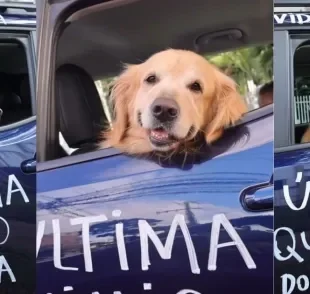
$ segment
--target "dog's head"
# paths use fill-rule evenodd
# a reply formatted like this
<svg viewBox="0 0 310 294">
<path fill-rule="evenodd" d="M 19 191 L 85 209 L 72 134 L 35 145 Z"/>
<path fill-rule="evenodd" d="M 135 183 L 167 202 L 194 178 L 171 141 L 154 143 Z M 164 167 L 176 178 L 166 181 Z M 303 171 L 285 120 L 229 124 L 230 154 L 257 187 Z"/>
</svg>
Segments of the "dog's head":
<svg viewBox="0 0 310 294">
<path fill-rule="evenodd" d="M 141 153 L 153 151 L 167 151 L 177 148 L 180 144 L 193 139 L 199 132 L 203 133 L 207 142 L 211 143 L 220 137 L 226 127 L 237 122 L 246 111 L 245 103 L 238 93 L 234 81 L 220 71 L 201 56 L 190 51 L 169 49 L 158 53 L 152 56 L 142 64 L 128 66 L 118 78 L 113 86 L 111 95 L 115 111 L 115 116 L 112 129 L 106 135 L 106 139 L 109 145 L 120 148 L 130 153 Z"/>
</svg>

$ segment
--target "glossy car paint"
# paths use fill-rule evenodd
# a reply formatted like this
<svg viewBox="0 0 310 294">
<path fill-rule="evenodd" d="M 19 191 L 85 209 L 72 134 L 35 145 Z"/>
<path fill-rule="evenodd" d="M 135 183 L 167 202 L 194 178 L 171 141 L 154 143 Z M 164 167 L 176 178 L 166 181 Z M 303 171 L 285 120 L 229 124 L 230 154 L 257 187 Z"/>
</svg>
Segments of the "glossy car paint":
<svg viewBox="0 0 310 294">
<path fill-rule="evenodd" d="M 3 271 L 1 276 L 0 293 L 33 293 L 35 290 L 35 256 L 34 245 L 36 241 L 36 177 L 35 173 L 27 174 L 22 171 L 21 166 L 25 161 L 34 159 L 36 150 L 36 122 L 35 118 L 31 118 L 10 126 L 10 128 L 0 128 L 0 196 L 1 200 L 0 211 L 0 216 L 8 222 L 10 230 L 10 234 L 6 242 L 0 245 L 0 255 L 3 255 L 11 268 L 16 279 L 16 283 L 12 283 L 7 273 Z M 0 24 L 0 33 L 4 32 L 7 33 L 11 30 L 15 33 L 19 31 L 24 34 L 27 30 L 34 31 L 36 25 L 34 16 L 17 14 L 2 14 Z M 12 200 L 10 205 L 6 204 L 7 198 L 9 177 L 14 175 L 26 193 L 29 202 L 26 204 L 20 192 L 12 193 Z M 0 223 L 0 242 L 2 243 L 6 233 L 6 229 L 3 220 Z M 18 188 L 13 184 L 13 190 Z M 36 54 L 32 52 L 33 56 Z"/>
<path fill-rule="evenodd" d="M 290 258 L 286 261 L 281 261 L 275 260 L 275 293 L 282 293 L 282 283 L 280 277 L 284 274 L 291 274 L 297 278 L 300 276 L 308 273 L 308 266 L 310 258 L 309 250 L 303 245 L 300 234 L 305 231 L 307 243 L 310 229 L 309 220 L 309 205 L 304 209 L 297 211 L 290 209 L 284 198 L 283 186 L 288 184 L 290 198 L 296 207 L 300 207 L 307 194 L 306 186 L 310 179 L 310 150 L 308 146 L 306 149 L 288 151 L 275 154 L 274 199 L 275 203 L 274 210 L 275 215 L 274 226 L 275 230 L 282 227 L 290 228 L 294 233 L 294 237 L 297 245 L 295 249 L 304 261 L 300 263 L 294 258 Z M 281 251 L 281 255 L 284 257 L 288 255 L 286 246 L 292 246 L 293 239 L 289 236 L 288 232 L 282 231 L 277 234 L 277 246 Z M 300 182 L 296 181 L 298 173 L 303 174 Z"/>
<path fill-rule="evenodd" d="M 273 172 L 273 115 L 269 114 L 252 121 L 230 132 L 217 144 L 209 150 L 208 158 L 199 163 L 186 166 L 162 167 L 155 161 L 133 158 L 120 154 L 104 157 L 105 151 L 98 151 L 100 155 L 98 159 L 43 171 L 37 174 L 37 217 L 38 227 L 44 225 L 44 234 L 37 259 L 37 293 L 63 293 L 65 289 L 81 294 L 102 293 L 120 293 L 125 294 L 148 293 L 273 293 L 273 211 L 247 212 L 240 203 L 240 194 L 246 188 L 257 184 L 269 182 Z M 146 220 L 151 226 L 164 244 L 173 219 L 177 214 L 184 215 L 195 249 L 200 269 L 200 274 L 192 274 L 183 234 L 178 230 L 174 242 L 171 259 L 166 260 L 162 259 L 151 242 L 149 246 L 150 258 L 149 270 L 141 270 L 141 256 L 140 237 L 138 224 L 139 220 Z M 233 246 L 220 248 L 218 252 L 217 269 L 213 271 L 208 270 L 208 266 L 212 219 L 217 214 L 225 214 L 247 247 L 257 267 L 256 269 L 248 269 L 238 250 Z M 86 272 L 81 233 L 81 225 L 71 225 L 70 220 L 77 218 L 86 218 L 102 214 L 107 217 L 107 221 L 91 225 L 89 230 L 93 268 L 93 272 Z M 129 271 L 121 271 L 114 228 L 119 221 L 123 223 Z M 57 266 L 55 235 L 58 239 L 55 227 L 53 236 L 53 219 L 56 226 L 58 221 L 61 241 L 61 265 L 65 267 L 74 267 L 78 270 L 60 270 Z M 231 240 L 224 228 L 221 229 L 219 243 L 227 242 Z M 185 289 L 189 291 L 178 292 Z"/>
<path fill-rule="evenodd" d="M 10 234 L 6 243 L 1 246 L 0 254 L 5 256 L 15 276 L 17 283 L 12 283 L 7 274 L 3 273 L 2 276 L 1 288 L 6 290 L 11 289 L 15 291 L 20 291 L 24 290 L 31 291 L 35 288 L 35 278 L 34 274 L 35 270 L 35 252 L 33 248 L 35 241 L 36 232 L 35 228 L 36 224 L 35 205 L 36 201 L 36 174 L 25 174 L 21 169 L 22 162 L 29 159 L 34 158 L 36 147 L 36 134 L 35 119 L 18 127 L 5 131 L 0 131 L 0 193 L 2 205 L 0 208 L 0 216 L 8 222 L 10 227 Z M 14 175 L 24 190 L 30 202 L 26 203 L 20 193 L 12 193 L 12 200 L 10 205 L 6 204 L 8 188 L 8 180 L 10 175 Z M 6 232 L 3 221 L 1 225 L 2 232 Z M 2 233 L 1 242 L 3 241 L 4 233 Z M 17 189 L 15 183 L 12 189 Z"/>
</svg>

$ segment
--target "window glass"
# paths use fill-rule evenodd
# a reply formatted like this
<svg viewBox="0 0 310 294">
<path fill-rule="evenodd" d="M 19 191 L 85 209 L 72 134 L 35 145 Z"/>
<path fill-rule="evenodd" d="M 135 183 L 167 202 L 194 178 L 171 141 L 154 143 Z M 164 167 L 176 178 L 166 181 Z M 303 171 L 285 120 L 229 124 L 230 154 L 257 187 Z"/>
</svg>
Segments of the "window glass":
<svg viewBox="0 0 310 294">
<path fill-rule="evenodd" d="M 310 42 L 306 42 L 297 48 L 294 55 L 294 115 L 295 137 L 295 144 L 310 142 L 310 133 L 309 129 L 310 119 Z"/>
<path fill-rule="evenodd" d="M 1 111 L 0 128 L 25 119 L 32 116 L 31 103 L 31 93 L 30 88 L 28 67 L 25 48 L 20 42 L 0 42 L 0 107 Z"/>
</svg>

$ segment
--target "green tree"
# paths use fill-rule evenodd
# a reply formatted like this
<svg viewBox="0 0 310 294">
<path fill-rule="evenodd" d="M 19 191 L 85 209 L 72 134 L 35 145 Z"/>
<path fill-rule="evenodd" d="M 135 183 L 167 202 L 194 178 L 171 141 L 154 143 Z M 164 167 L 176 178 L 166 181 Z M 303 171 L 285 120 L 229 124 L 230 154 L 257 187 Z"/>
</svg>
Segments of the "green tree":
<svg viewBox="0 0 310 294">
<path fill-rule="evenodd" d="M 240 93 L 245 96 L 245 100 L 252 109 L 256 107 L 255 104 L 257 99 L 254 94 L 247 95 L 249 91 L 248 86 L 248 81 L 253 81 L 255 85 L 259 85 L 271 81 L 273 76 L 273 45 L 258 45 L 260 46 L 249 47 L 227 52 L 215 54 L 211 56 L 205 56 L 205 58 L 218 67 L 224 72 L 233 78 L 237 83 Z M 109 88 L 115 77 L 109 77 L 96 82 L 97 87 L 100 93 L 105 111 L 109 120 L 111 120 L 110 113 L 111 111 L 109 103 L 108 105 Z"/>
<path fill-rule="evenodd" d="M 243 48 L 238 50 L 227 52 L 222 53 L 211 56 L 205 56 L 208 60 L 229 75 L 235 80 L 239 87 L 239 91 L 243 94 L 248 93 L 248 81 L 252 80 L 256 85 L 259 85 L 267 82 L 271 80 L 273 75 L 273 49 L 272 45 L 262 45 L 257 47 Z"/>
</svg>

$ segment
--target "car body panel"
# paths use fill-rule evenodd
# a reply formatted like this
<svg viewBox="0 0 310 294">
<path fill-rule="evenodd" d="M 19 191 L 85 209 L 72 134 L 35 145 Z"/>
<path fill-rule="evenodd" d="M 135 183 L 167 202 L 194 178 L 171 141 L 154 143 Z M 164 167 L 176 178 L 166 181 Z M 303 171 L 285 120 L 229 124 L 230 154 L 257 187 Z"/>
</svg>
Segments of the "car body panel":
<svg viewBox="0 0 310 294">
<path fill-rule="evenodd" d="M 36 174 L 25 174 L 21 169 L 21 163 L 34 157 L 36 148 L 36 120 L 31 121 L 6 131 L 0 131 L 0 193 L 2 205 L 0 207 L 0 216 L 8 222 L 10 229 L 9 237 L 5 243 L 1 245 L 1 254 L 3 254 L 12 270 L 17 282 L 12 284 L 7 276 L 3 274 L 3 281 L 0 285 L 8 289 L 12 288 L 15 291 L 25 289 L 32 292 L 35 287 L 35 252 L 33 246 L 35 243 L 36 232 L 35 228 L 36 224 Z M 10 184 L 9 180 L 10 176 L 15 176 L 15 181 L 11 188 L 18 189 L 16 185 L 17 180 L 26 194 L 28 200 L 25 200 L 20 192 L 12 193 L 11 204 L 7 204 L 7 197 Z M 1 229 L 5 223 L 1 220 Z M 22 268 L 19 264 L 23 264 Z M 0 241 L 3 242 L 3 237 Z"/>
<path fill-rule="evenodd" d="M 284 286 L 284 279 L 280 277 L 284 274 L 293 275 L 296 279 L 302 275 L 306 275 L 309 271 L 308 266 L 310 258 L 309 250 L 306 250 L 302 243 L 300 233 L 305 232 L 307 237 L 309 234 L 309 206 L 301 210 L 292 210 L 289 206 L 284 196 L 284 192 L 288 190 L 288 195 L 292 202 L 296 207 L 300 207 L 306 195 L 306 190 L 307 182 L 310 178 L 310 151 L 309 144 L 295 145 L 294 134 L 294 117 L 291 112 L 294 106 L 292 86 L 294 79 L 293 59 L 294 49 L 290 37 L 293 35 L 298 35 L 298 42 L 309 40 L 310 26 L 310 15 L 309 11 L 289 12 L 277 13 L 278 22 L 275 19 L 275 56 L 274 60 L 275 74 L 275 105 L 282 107 L 282 111 L 275 109 L 277 122 L 279 123 L 275 127 L 282 138 L 287 137 L 281 143 L 275 151 L 274 164 L 274 230 L 277 231 L 276 235 L 274 272 L 275 280 L 275 293 L 281 293 L 285 292 Z M 301 263 L 293 257 L 289 258 L 285 261 L 279 261 L 277 257 L 279 253 L 284 258 L 288 256 L 287 246 L 292 246 L 295 237 L 296 244 L 295 251 L 305 260 Z M 298 293 L 297 285 L 292 284 L 295 288 L 291 293 Z M 296 6 L 298 5 L 287 0 L 287 5 Z M 288 127 L 283 127 L 283 118 Z M 292 235 L 290 235 L 287 229 L 292 229 Z M 289 115 L 283 115 L 283 110 Z M 276 53 L 286 52 L 284 55 Z M 304 5 L 310 5 L 305 1 Z"/>
<path fill-rule="evenodd" d="M 273 211 L 251 213 L 244 210 L 240 202 L 240 194 L 246 188 L 257 184 L 269 182 L 273 171 L 273 115 L 266 115 L 241 127 L 242 136 L 231 145 L 228 134 L 222 141 L 220 146 L 231 146 L 221 151 L 211 159 L 192 165 L 188 168 L 164 167 L 151 160 L 140 159 L 118 154 L 99 159 L 43 171 L 37 174 L 37 215 L 38 229 L 43 235 L 37 260 L 37 293 L 61 293 L 65 287 L 72 287 L 75 293 L 131 293 L 141 293 L 151 285 L 152 293 L 243 293 L 249 293 L 249 289 L 240 281 L 240 277 L 251 285 L 251 293 L 273 293 Z M 177 214 L 184 218 L 194 245 L 201 274 L 192 273 L 186 245 L 182 232 L 178 231 L 175 238 L 171 257 L 166 260 L 161 258 L 153 245 L 149 247 L 150 261 L 149 270 L 141 270 L 141 253 L 139 221 L 146 219 L 164 245 L 173 219 Z M 215 215 L 225 215 L 248 249 L 257 267 L 256 269 L 249 269 L 234 245 L 219 249 L 216 271 L 208 270 L 212 221 Z M 70 220 L 77 218 L 91 218 L 102 214 L 106 215 L 107 221 L 90 225 L 90 240 L 93 271 L 85 273 L 85 266 L 80 225 L 71 225 Z M 121 270 L 115 234 L 116 226 L 119 221 L 123 223 L 129 270 Z M 77 267 L 79 270 L 62 270 L 55 267 L 59 247 L 61 247 L 61 265 L 68 267 Z M 220 235 L 220 243 L 232 240 L 222 227 Z M 61 239 L 61 246 L 53 241 L 58 232 Z M 229 137 L 238 137 L 235 132 Z M 86 263 L 90 264 L 89 256 Z"/>
<path fill-rule="evenodd" d="M 304 149 L 275 153 L 274 192 L 274 211 L 275 215 L 274 224 L 274 229 L 285 228 L 291 229 L 295 236 L 296 244 L 295 250 L 299 256 L 305 260 L 301 263 L 292 257 L 285 261 L 280 261 L 275 258 L 275 293 L 282 293 L 282 280 L 280 277 L 284 274 L 290 274 L 297 278 L 302 275 L 308 272 L 308 264 L 310 260 L 310 253 L 303 245 L 300 234 L 304 231 L 307 237 L 310 231 L 309 220 L 309 209 L 307 204 L 305 209 L 297 211 L 290 208 L 285 200 L 283 187 L 287 185 L 289 189 L 289 196 L 293 203 L 297 207 L 301 207 L 303 201 L 306 196 L 306 187 L 307 183 L 310 179 L 310 147 Z M 289 254 L 285 246 L 292 246 L 293 239 L 289 235 L 287 231 L 281 231 L 277 235 L 277 248 L 279 248 L 283 257 L 285 257 Z M 301 175 L 300 180 L 298 182 L 298 175 Z"/>
<path fill-rule="evenodd" d="M 42 94 L 40 102 L 51 107 L 41 107 L 38 119 L 40 142 L 38 147 L 37 200 L 37 238 L 38 242 L 37 273 L 37 293 L 62 293 L 66 291 L 79 294 L 98 293 L 130 294 L 143 293 L 204 293 L 273 293 L 273 207 L 268 211 L 250 212 L 244 209 L 241 198 L 248 187 L 270 184 L 273 172 L 273 106 L 267 107 L 270 111 L 266 114 L 263 109 L 255 111 L 236 128 L 230 129 L 220 141 L 210 147 L 204 158 L 193 163 L 172 162 L 163 166 L 153 159 L 134 158 L 109 150 L 105 150 L 59 158 L 49 145 L 58 142 L 58 130 L 50 123 L 57 121 L 54 101 L 50 99 L 50 84 L 38 83 L 38 93 Z M 40 2 L 39 49 L 44 57 L 38 67 L 38 74 L 52 80 L 55 67 L 53 56 L 60 22 L 77 10 L 90 4 L 79 0 Z M 232 240 L 226 231 L 235 232 L 240 237 L 248 251 L 256 267 L 249 269 L 235 245 L 219 248 L 215 269 L 210 248 L 214 250 L 215 246 L 209 244 L 216 236 L 214 224 L 219 224 L 218 220 L 225 221 L 226 228 L 220 227 L 219 244 Z M 183 231 L 179 229 L 174 237 L 171 231 L 173 220 L 182 224 Z M 89 232 L 76 223 L 97 220 L 90 225 Z M 152 236 L 155 246 L 145 235 L 147 231 Z M 168 237 L 168 245 L 161 245 Z M 43 35 L 43 31 L 48 31 L 49 35 Z M 124 240 L 122 244 L 122 225 Z M 146 257 L 149 252 L 149 263 Z"/>
<path fill-rule="evenodd" d="M 2 273 L 1 288 L 0 292 L 7 291 L 14 293 L 33 293 L 35 290 L 35 253 L 34 246 L 36 238 L 36 173 L 28 174 L 24 173 L 21 168 L 22 163 L 30 159 L 34 159 L 36 151 L 36 122 L 35 117 L 27 119 L 5 127 L 0 127 L 0 193 L 1 203 L 0 208 L 1 226 L 0 249 L 0 255 L 4 256 L 14 275 L 16 282 L 13 283 L 6 271 Z M 0 14 L 0 33 L 4 32 L 7 36 L 11 30 L 16 35 L 19 31 L 24 35 L 26 31 L 31 36 L 36 27 L 35 17 L 21 14 L 16 15 L 8 14 Z M 31 44 L 29 48 L 31 67 L 35 64 L 35 51 L 34 53 L 35 44 Z M 5 229 L 5 221 L 8 223 L 10 232 L 7 241 L 4 243 Z M 35 87 L 34 83 L 35 77 L 31 77 L 32 89 Z M 7 203 L 8 199 L 8 195 L 11 195 L 11 203 Z M 1 7 L 5 7 L 6 3 L 1 3 Z M 25 198 L 21 191 L 25 191 Z M 11 194 L 9 192 L 11 186 L 12 189 Z M 20 184 L 20 188 L 15 184 Z M 19 6 L 23 7 L 23 3 Z"/>
</svg>

